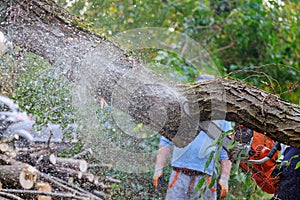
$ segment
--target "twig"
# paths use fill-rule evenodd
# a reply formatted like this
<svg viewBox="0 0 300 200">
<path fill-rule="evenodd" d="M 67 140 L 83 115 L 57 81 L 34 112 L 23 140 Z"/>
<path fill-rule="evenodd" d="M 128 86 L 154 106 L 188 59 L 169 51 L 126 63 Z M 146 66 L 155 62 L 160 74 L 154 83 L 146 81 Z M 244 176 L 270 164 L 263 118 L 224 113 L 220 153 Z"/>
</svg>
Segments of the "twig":
<svg viewBox="0 0 300 200">
<path fill-rule="evenodd" d="M 184 57 L 184 53 L 188 45 L 188 41 L 186 41 L 185 40 L 184 47 L 183 45 L 182 49 L 180 53 L 180 57 L 184 58 L 182 57 Z M 186 39 L 187 40 L 187 35 L 184 35 Z"/>
<path fill-rule="evenodd" d="M 218 52 L 223 51 L 234 46 L 234 42 L 231 42 L 230 44 L 223 47 L 221 47 L 210 53 L 213 54 L 214 54 Z"/>
<path fill-rule="evenodd" d="M 57 180 L 58 178 L 50 176 L 50 175 L 45 174 L 41 172 L 38 172 L 39 175 L 49 181 L 67 190 L 74 192 L 75 195 L 76 193 L 83 196 L 85 196 L 80 193 L 80 192 L 72 188 L 67 186 L 67 184 L 63 184 L 65 183 L 62 184 L 61 182 L 63 182 L 63 181 L 59 179 L 60 180 Z"/>
<path fill-rule="evenodd" d="M 70 187 L 72 187 L 77 190 L 96 199 L 96 200 L 100 200 L 102 199 L 89 192 L 81 188 L 71 184 L 62 180 L 55 177 L 52 177 L 57 180 L 58 179 L 58 181 L 62 181 L 60 182 Z"/>
<path fill-rule="evenodd" d="M 42 191 L 30 190 L 26 190 L 10 189 L 2 189 L 3 192 L 15 193 L 30 194 L 41 195 L 54 196 L 58 197 L 71 198 L 83 200 L 86 200 L 86 197 L 78 196 L 74 194 L 62 193 L 46 192 Z"/>
<path fill-rule="evenodd" d="M 269 84 L 267 84 L 263 83 L 272 89 L 273 93 L 276 93 L 276 91 L 274 87 L 272 85 L 273 81 L 276 82 L 277 86 L 278 86 L 280 91 L 282 90 L 280 85 L 278 81 L 270 76 L 264 72 L 262 71 L 258 71 L 250 69 L 243 69 L 239 70 L 236 70 L 227 74 L 226 77 L 228 77 L 234 74 L 243 73 L 247 73 L 262 74 L 262 76 L 266 78 L 268 80 Z M 259 69 L 259 67 L 257 66 L 255 66 L 251 68 L 255 69 Z M 249 76 L 244 79 L 245 80 L 247 79 L 252 76 Z M 268 65 L 263 65 L 266 66 Z M 261 67 L 263 67 L 262 65 Z"/>
<path fill-rule="evenodd" d="M 107 176 L 104 178 L 108 181 L 116 183 L 121 183 L 121 181 L 117 179 Z"/>
<path fill-rule="evenodd" d="M 225 46 L 215 50 L 216 51 L 210 52 L 211 53 L 206 52 L 203 54 L 199 54 L 201 55 L 194 58 L 190 59 L 190 62 L 196 62 L 200 60 L 208 57 L 212 54 L 222 51 L 223 51 L 234 46 L 234 44 L 232 41 L 229 45 Z"/>
<path fill-rule="evenodd" d="M 34 152 L 42 150 L 49 150 L 49 147 L 51 150 L 56 149 L 57 149 L 57 145 L 53 143 L 50 143 L 50 147 L 48 146 L 49 145 L 45 143 L 43 144 L 34 144 L 34 146 L 30 146 L 29 148 L 19 148 L 17 149 L 19 153 L 20 152 Z"/>
<path fill-rule="evenodd" d="M 101 191 L 95 190 L 93 192 L 98 195 L 104 197 L 105 199 L 109 199 L 111 197 L 109 195 Z"/>
<path fill-rule="evenodd" d="M 113 168 L 113 165 L 111 164 L 89 164 L 89 168 L 104 168 L 104 167 L 109 169 L 109 170 Z"/>
<path fill-rule="evenodd" d="M 0 192 L 0 198 L 1 196 L 4 197 L 2 196 L 7 197 L 13 199 L 19 200 L 23 200 L 23 199 L 15 195 L 4 192 Z M 2 191 L 5 189 L 0 190 Z"/>
<path fill-rule="evenodd" d="M 53 133 L 51 129 L 50 131 L 50 135 L 47 142 L 47 147 L 49 150 L 50 151 L 51 147 L 50 149 L 51 139 L 53 137 Z"/>
<path fill-rule="evenodd" d="M 58 178 L 54 177 L 52 177 L 41 172 L 39 172 L 40 175 L 52 182 L 58 184 L 58 185 L 63 187 L 76 193 L 81 194 L 79 195 L 90 197 L 88 196 L 95 198 L 96 200 L 100 200 L 102 199 L 89 192 L 81 188 L 64 181 Z"/>
</svg>

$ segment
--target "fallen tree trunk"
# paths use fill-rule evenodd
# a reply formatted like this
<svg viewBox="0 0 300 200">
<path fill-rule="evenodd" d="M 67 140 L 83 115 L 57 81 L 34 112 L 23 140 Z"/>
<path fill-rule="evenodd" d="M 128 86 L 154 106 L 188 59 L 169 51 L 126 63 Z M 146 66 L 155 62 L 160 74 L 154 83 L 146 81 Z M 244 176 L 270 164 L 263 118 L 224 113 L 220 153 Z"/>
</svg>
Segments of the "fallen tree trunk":
<svg viewBox="0 0 300 200">
<path fill-rule="evenodd" d="M 199 131 L 198 121 L 214 119 L 224 119 L 241 123 L 257 131 L 264 133 L 273 139 L 300 148 L 300 110 L 299 106 L 282 101 L 276 96 L 237 81 L 232 81 L 221 79 L 209 82 L 180 86 L 172 91 L 165 85 L 158 82 L 151 84 L 142 84 L 130 76 L 127 85 L 136 88 L 124 88 L 130 91 L 120 91 L 117 95 L 124 95 L 128 100 L 124 108 L 124 104 L 113 104 L 113 106 L 126 112 L 139 121 L 149 126 L 163 135 L 171 139 L 177 137 L 179 146 L 183 146 L 193 139 Z M 127 76 L 128 72 L 134 73 L 138 70 L 143 70 L 141 63 L 128 57 L 120 48 L 79 26 L 82 22 L 57 5 L 53 1 L 43 0 L 32 0 L 28 1 L 18 0 L 12 2 L 7 0 L 1 0 L 2 9 L 0 29 L 14 44 L 19 46 L 25 51 L 31 52 L 41 56 L 52 64 L 62 66 L 62 72 L 72 81 L 76 80 L 75 70 L 84 66 L 83 73 L 88 64 L 100 64 L 104 66 L 103 70 L 99 72 L 102 76 L 97 77 L 97 72 L 93 80 L 102 83 L 97 85 L 100 94 L 109 104 L 114 97 L 113 91 L 124 89 L 122 80 Z M 86 63 L 86 56 L 99 59 L 92 63 Z M 163 116 L 164 118 L 154 119 L 150 116 L 157 111 L 156 116 Z"/>
</svg>

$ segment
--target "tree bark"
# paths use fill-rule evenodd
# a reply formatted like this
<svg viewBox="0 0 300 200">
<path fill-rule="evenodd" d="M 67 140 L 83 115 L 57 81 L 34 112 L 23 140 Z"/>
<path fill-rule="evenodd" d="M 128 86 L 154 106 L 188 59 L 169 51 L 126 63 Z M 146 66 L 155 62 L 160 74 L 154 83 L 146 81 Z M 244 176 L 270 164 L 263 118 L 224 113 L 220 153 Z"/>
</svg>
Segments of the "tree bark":
<svg viewBox="0 0 300 200">
<path fill-rule="evenodd" d="M 128 74 L 144 70 L 143 66 L 138 60 L 130 58 L 125 52 L 111 42 L 103 39 L 95 34 L 82 27 L 82 22 L 49 0 L 17 0 L 13 1 L 1 0 L 0 30 L 4 33 L 13 44 L 19 46 L 25 51 L 37 54 L 55 66 L 60 66 L 61 72 L 73 81 L 77 81 L 76 70 L 83 66 L 88 70 L 88 66 L 94 64 L 86 62 L 86 57 L 97 58 L 97 62 L 105 66 L 102 71 L 95 73 L 93 81 L 101 83 L 97 85 L 98 92 L 106 101 L 115 107 L 129 114 L 135 119 L 147 125 L 173 141 L 179 146 L 183 146 L 190 142 L 199 132 L 198 122 L 214 119 L 224 119 L 244 124 L 250 128 L 265 134 L 278 141 L 296 147 L 300 147 L 300 110 L 299 106 L 285 102 L 276 96 L 238 81 L 219 79 L 202 83 L 182 85 L 171 89 L 164 84 L 159 82 L 148 84 L 143 84 Z M 114 91 L 121 91 L 117 93 L 119 98 L 128 100 L 125 105 L 121 102 L 115 103 L 111 101 L 114 97 Z M 126 89 L 120 80 L 126 79 Z M 154 114 L 158 119 L 153 118 Z"/>
</svg>

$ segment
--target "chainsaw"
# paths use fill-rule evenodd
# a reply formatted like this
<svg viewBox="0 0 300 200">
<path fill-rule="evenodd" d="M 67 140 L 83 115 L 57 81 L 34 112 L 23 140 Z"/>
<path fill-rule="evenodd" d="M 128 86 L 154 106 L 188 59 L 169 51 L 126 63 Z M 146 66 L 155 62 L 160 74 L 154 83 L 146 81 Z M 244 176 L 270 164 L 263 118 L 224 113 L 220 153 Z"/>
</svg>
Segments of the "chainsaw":
<svg viewBox="0 0 300 200">
<path fill-rule="evenodd" d="M 278 189 L 279 179 L 278 172 L 279 170 L 277 166 L 276 162 L 278 158 L 278 152 L 281 148 L 279 143 L 274 141 L 270 138 L 258 132 L 252 130 L 242 125 L 240 125 L 235 127 L 235 131 L 232 137 L 237 143 L 238 149 L 242 147 L 244 151 L 242 151 L 241 160 L 239 167 L 245 172 L 251 171 L 251 177 L 263 191 L 270 194 L 274 194 Z M 236 157 L 237 153 L 231 152 L 231 155 Z"/>
<path fill-rule="evenodd" d="M 229 136 L 222 137 L 223 146 L 227 151 L 231 160 L 235 162 L 239 162 L 239 167 L 246 173 L 251 172 L 251 177 L 262 190 L 267 193 L 271 194 L 275 194 L 278 189 L 279 179 L 278 175 L 279 171 L 276 162 L 278 158 L 278 152 L 281 148 L 280 143 L 275 141 L 263 134 L 252 130 L 242 125 L 236 125 L 234 129 L 234 133 Z M 204 121 L 206 122 L 200 122 L 200 128 L 207 133 L 208 136 L 214 139 L 218 138 L 220 136 L 221 132 L 220 128 L 213 122 Z M 229 146 L 234 146 L 234 148 L 230 149 Z"/>
</svg>

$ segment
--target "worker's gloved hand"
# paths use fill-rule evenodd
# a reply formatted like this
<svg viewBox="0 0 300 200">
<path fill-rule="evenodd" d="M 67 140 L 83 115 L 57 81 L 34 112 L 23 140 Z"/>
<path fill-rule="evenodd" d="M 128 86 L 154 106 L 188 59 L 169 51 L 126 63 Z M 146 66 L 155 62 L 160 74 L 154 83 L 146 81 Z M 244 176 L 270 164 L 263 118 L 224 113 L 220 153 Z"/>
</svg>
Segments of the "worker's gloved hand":
<svg viewBox="0 0 300 200">
<path fill-rule="evenodd" d="M 155 188 L 160 189 L 165 182 L 164 181 L 163 173 L 163 169 L 166 163 L 168 158 L 171 153 L 171 149 L 167 146 L 160 146 L 158 151 L 157 156 L 155 167 L 155 169 L 153 177 L 153 183 Z"/>
<path fill-rule="evenodd" d="M 228 183 L 230 175 L 231 167 L 231 161 L 224 159 L 222 159 L 221 162 L 222 169 L 221 176 L 218 183 L 219 183 L 220 189 L 220 198 L 223 198 L 227 196 L 228 192 Z"/>
<path fill-rule="evenodd" d="M 228 184 L 229 176 L 225 175 L 226 174 L 221 174 L 221 176 L 218 183 L 219 183 L 220 189 L 220 198 L 225 198 L 227 196 L 228 192 Z"/>
<path fill-rule="evenodd" d="M 156 189 L 160 189 L 162 186 L 164 180 L 163 171 L 162 169 L 158 169 L 160 170 L 156 170 L 153 176 L 153 184 Z"/>
</svg>

